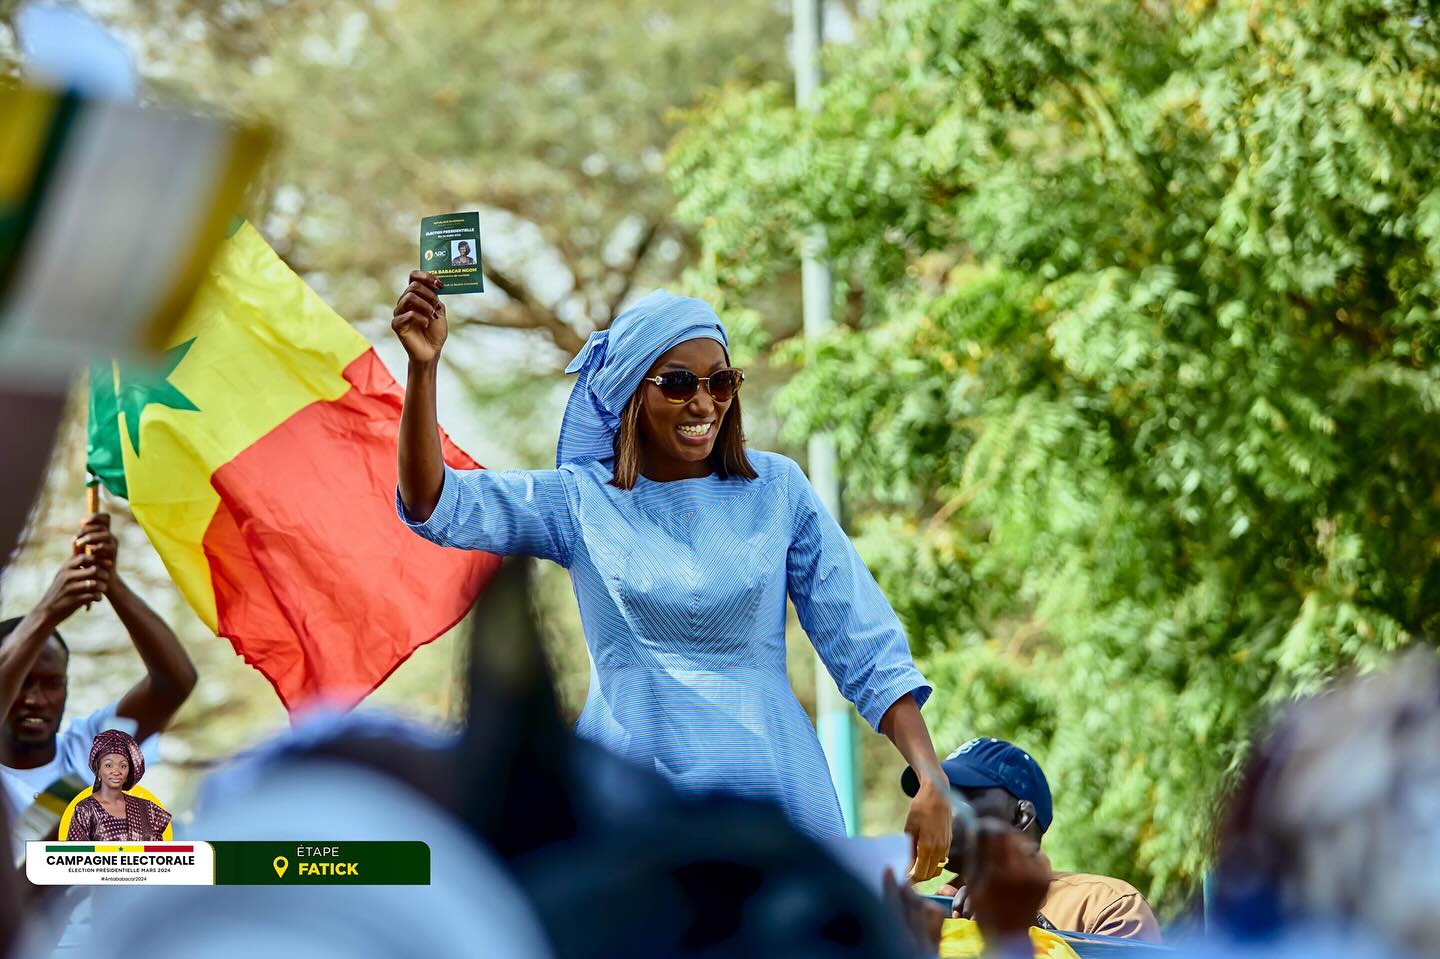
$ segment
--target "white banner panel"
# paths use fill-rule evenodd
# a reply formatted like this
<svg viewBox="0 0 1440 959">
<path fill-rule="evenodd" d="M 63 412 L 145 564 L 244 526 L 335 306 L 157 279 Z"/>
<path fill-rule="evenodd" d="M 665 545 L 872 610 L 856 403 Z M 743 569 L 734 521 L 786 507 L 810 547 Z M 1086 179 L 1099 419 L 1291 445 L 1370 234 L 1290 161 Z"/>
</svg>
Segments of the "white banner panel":
<svg viewBox="0 0 1440 959">
<path fill-rule="evenodd" d="M 214 851 L 208 843 L 199 841 L 118 844 L 40 842 L 26 843 L 26 876 L 35 885 L 104 885 L 119 884 L 142 885 L 214 885 Z"/>
</svg>

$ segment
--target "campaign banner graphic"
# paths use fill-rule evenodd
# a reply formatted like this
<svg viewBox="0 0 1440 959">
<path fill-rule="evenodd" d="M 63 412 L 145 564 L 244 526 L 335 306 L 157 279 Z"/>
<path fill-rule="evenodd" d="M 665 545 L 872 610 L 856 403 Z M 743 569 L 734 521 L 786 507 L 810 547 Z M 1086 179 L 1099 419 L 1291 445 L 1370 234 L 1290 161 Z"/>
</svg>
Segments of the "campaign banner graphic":
<svg viewBox="0 0 1440 959">
<path fill-rule="evenodd" d="M 161 885 L 429 885 L 431 860 L 429 845 L 419 841 L 190 841 L 179 843 L 145 843 L 123 844 L 30 842 L 26 844 L 26 878 L 38 885 L 156 884 Z"/>
<path fill-rule="evenodd" d="M 97 885 L 112 884 L 207 885 L 214 883 L 215 853 L 209 842 L 190 841 L 183 843 L 144 843 L 128 844 L 27 842 L 26 876 L 35 885 Z"/>
</svg>

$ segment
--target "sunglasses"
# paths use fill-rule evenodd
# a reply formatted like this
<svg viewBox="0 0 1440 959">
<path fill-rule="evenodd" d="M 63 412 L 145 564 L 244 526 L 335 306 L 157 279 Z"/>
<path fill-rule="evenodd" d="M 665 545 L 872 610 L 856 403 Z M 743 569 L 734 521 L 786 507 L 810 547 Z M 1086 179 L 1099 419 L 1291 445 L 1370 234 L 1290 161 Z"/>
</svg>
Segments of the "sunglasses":
<svg viewBox="0 0 1440 959">
<path fill-rule="evenodd" d="M 701 377 L 689 370 L 672 370 L 643 380 L 657 386 L 666 400 L 673 404 L 684 404 L 694 398 L 703 383 L 713 400 L 719 403 L 727 403 L 733 399 L 744 381 L 744 372 L 739 369 L 730 368 L 718 371 L 706 377 Z"/>
</svg>

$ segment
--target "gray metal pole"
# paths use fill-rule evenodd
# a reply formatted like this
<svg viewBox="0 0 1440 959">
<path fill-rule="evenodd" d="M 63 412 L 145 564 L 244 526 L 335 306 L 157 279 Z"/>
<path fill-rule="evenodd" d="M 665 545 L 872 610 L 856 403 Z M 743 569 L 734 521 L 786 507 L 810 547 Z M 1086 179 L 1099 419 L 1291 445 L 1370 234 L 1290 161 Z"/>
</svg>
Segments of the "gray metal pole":
<svg viewBox="0 0 1440 959">
<path fill-rule="evenodd" d="M 817 728 L 849 832 L 853 836 L 860 832 L 860 794 L 855 729 L 849 707 L 817 655 L 815 661 L 817 700 Z M 833 285 L 828 261 L 825 257 L 827 243 L 823 228 L 816 226 L 805 238 L 802 267 L 804 333 L 813 354 L 813 344 L 832 328 L 831 309 Z M 822 40 L 822 0 L 793 0 L 795 82 L 797 107 L 802 110 L 816 110 L 820 86 L 819 50 Z M 808 442 L 808 474 L 822 502 L 837 520 L 841 517 L 834 441 L 829 435 L 817 435 Z"/>
</svg>

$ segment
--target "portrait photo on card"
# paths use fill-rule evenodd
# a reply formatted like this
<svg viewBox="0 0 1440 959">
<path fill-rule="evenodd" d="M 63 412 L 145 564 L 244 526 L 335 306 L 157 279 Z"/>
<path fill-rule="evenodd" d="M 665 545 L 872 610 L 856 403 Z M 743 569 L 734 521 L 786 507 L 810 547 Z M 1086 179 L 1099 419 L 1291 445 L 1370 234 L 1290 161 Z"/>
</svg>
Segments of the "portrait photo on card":
<svg viewBox="0 0 1440 959">
<path fill-rule="evenodd" d="M 476 265 L 474 246 L 471 241 L 463 239 L 451 242 L 451 264 L 457 266 Z"/>
</svg>

